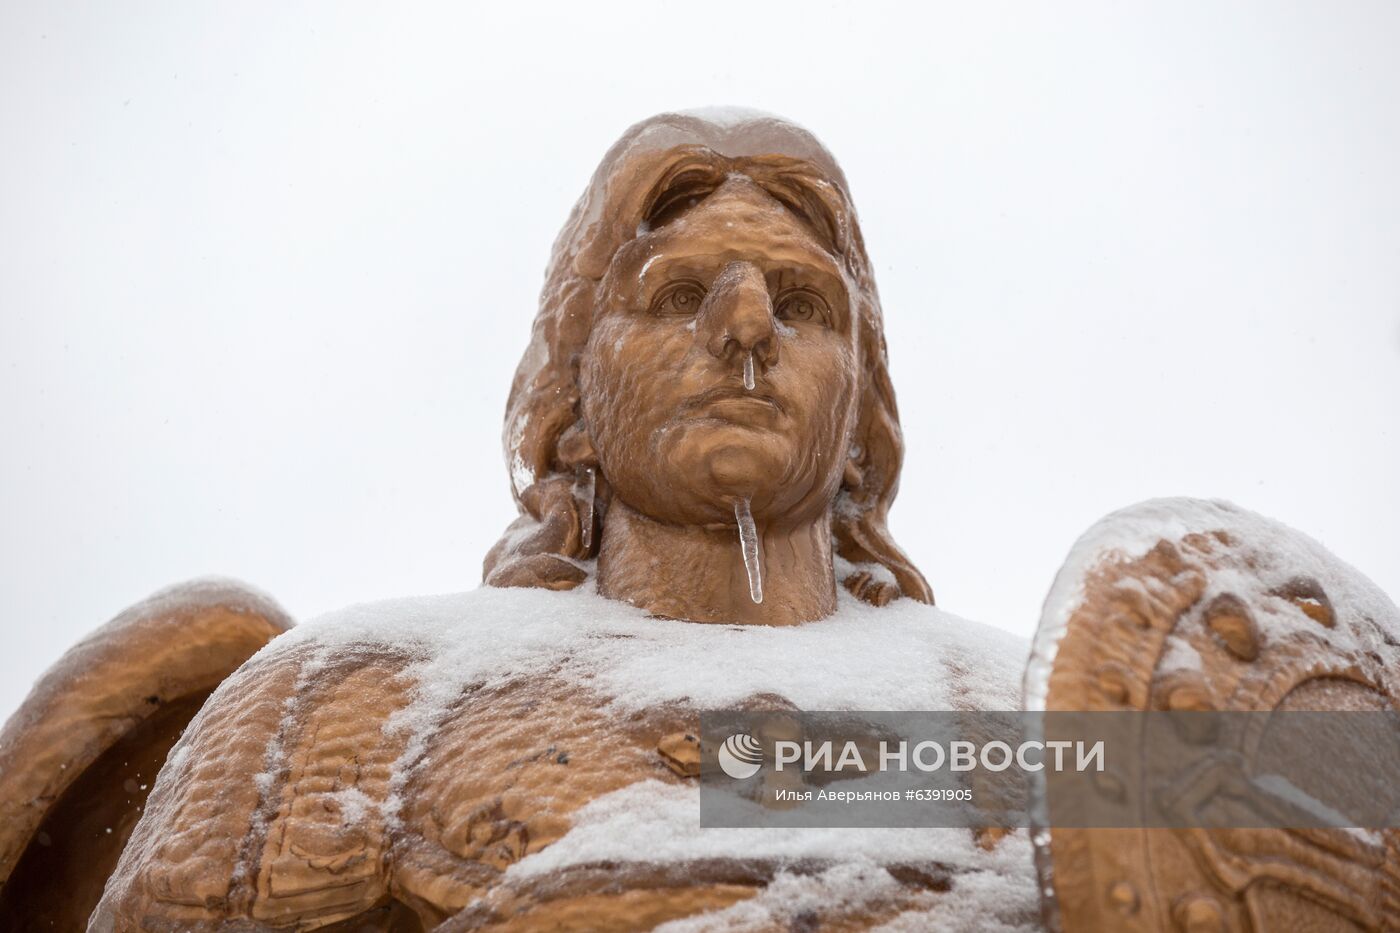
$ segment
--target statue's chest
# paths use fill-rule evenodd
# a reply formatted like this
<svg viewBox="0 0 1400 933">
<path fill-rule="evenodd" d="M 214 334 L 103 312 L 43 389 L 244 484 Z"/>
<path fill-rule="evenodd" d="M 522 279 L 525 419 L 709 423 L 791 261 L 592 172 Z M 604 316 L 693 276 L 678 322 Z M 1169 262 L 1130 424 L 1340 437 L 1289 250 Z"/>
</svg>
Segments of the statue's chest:
<svg viewBox="0 0 1400 933">
<path fill-rule="evenodd" d="M 429 886 L 447 909 L 482 896 L 508 880 L 504 874 L 512 865 L 564 839 L 589 807 L 607 808 L 610 796 L 646 780 L 679 786 L 695 779 L 684 776 L 689 762 L 699 769 L 694 714 L 679 710 L 618 714 L 590 693 L 551 681 L 477 694 L 445 720 L 425 745 L 424 757 L 403 784 L 399 827 L 392 830 L 393 864 L 432 862 L 437 868 Z M 414 889 L 427 880 L 395 868 L 396 880 Z"/>
</svg>

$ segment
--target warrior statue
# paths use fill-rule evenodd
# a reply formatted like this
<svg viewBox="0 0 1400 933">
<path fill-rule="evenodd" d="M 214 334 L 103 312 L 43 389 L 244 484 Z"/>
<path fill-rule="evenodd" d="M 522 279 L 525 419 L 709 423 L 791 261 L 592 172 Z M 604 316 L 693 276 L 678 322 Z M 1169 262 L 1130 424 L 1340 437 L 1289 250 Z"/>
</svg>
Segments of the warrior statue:
<svg viewBox="0 0 1400 933">
<path fill-rule="evenodd" d="M 1081 540 L 1053 586 L 1027 668 L 1025 644 L 934 609 L 932 590 L 887 529 L 903 452 L 878 296 L 846 180 L 831 154 L 807 131 L 773 116 L 730 111 L 663 114 L 631 127 L 606 155 L 556 241 L 532 334 L 509 395 L 503 437 L 518 517 L 485 559 L 485 587 L 466 594 L 361 606 L 296 627 L 270 599 L 236 583 L 207 581 L 170 589 L 126 611 L 65 654 L 0 733 L 0 920 L 7 929 L 104 930 L 1041 930 L 1395 930 L 1400 879 L 1393 833 L 1142 830 L 890 830 L 883 836 L 697 829 L 698 711 L 715 706 L 791 709 L 1391 709 L 1398 690 L 1400 613 L 1382 593 L 1306 537 L 1224 503 L 1164 499 L 1109 516 Z M 1163 663 L 1189 651 L 1199 664 Z"/>
</svg>

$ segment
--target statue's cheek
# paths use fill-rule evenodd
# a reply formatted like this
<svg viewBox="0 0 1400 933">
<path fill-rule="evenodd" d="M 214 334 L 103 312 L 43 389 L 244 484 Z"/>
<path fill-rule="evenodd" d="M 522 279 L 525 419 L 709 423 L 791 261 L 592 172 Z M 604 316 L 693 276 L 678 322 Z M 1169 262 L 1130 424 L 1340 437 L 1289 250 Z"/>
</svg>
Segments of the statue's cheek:
<svg viewBox="0 0 1400 933">
<path fill-rule="evenodd" d="M 839 420 L 845 417 L 853 402 L 860 383 L 860 372 L 854 349 L 833 332 L 799 336 L 786 342 L 783 347 L 781 361 L 774 373 L 775 378 L 781 378 L 802 406 L 818 418 Z M 785 365 L 788 371 L 781 371 Z"/>
<path fill-rule="evenodd" d="M 648 321 L 620 319 L 600 322 L 580 361 L 580 382 L 583 412 L 596 442 L 607 444 L 625 443 L 624 438 L 651 431 L 662 414 L 674 408 L 678 374 L 683 370 L 689 344 Z"/>
<path fill-rule="evenodd" d="M 589 371 L 589 382 L 596 381 L 614 389 L 633 391 L 640 389 L 663 394 L 666 387 L 672 385 L 696 351 L 695 335 L 683 325 L 670 321 L 657 321 L 640 316 L 616 318 L 596 328 L 581 365 L 581 371 Z"/>
</svg>

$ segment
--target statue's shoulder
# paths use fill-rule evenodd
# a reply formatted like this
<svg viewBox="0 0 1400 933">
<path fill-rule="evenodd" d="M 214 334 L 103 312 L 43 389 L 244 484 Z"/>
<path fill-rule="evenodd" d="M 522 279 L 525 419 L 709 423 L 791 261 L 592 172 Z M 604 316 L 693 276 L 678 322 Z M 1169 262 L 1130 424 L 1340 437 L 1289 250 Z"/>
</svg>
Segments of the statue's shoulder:
<svg viewBox="0 0 1400 933">
<path fill-rule="evenodd" d="M 171 752 L 147 801 L 146 812 L 125 848 L 95 918 L 118 930 L 139 918 L 157 917 L 176 926 L 242 919 L 270 922 L 292 917 L 354 916 L 385 898 L 386 811 L 392 767 L 405 750 L 391 728 L 393 718 L 410 706 L 423 658 L 422 646 L 394 644 L 394 612 L 379 610 L 379 632 L 356 624 L 365 608 L 346 610 L 345 619 L 327 618 L 299 628 L 247 661 L 217 688 Z"/>
<path fill-rule="evenodd" d="M 178 928 L 246 922 L 323 925 L 412 906 L 421 918 L 461 917 L 484 926 L 528 915 L 545 921 L 583 908 L 631 911 L 644 899 L 659 918 L 724 907 L 753 888 L 733 884 L 727 859 L 680 879 L 676 865 L 631 853 L 624 869 L 599 869 L 589 840 L 592 823 L 660 807 L 681 821 L 661 833 L 690 833 L 698 756 L 696 711 L 764 697 L 804 708 L 943 708 L 948 706 L 1008 708 L 1019 685 L 1010 671 L 1025 654 L 1024 641 L 904 599 L 878 609 L 849 602 L 831 619 L 783 630 L 657 620 L 586 591 L 486 590 L 358 606 L 298 627 L 246 663 L 215 692 L 172 753 L 105 895 L 97 928 L 123 929 L 156 919 Z M 640 839 L 626 843 L 644 854 L 650 844 Z"/>
<path fill-rule="evenodd" d="M 515 594 L 504 600 L 488 591 L 356 605 L 302 625 L 250 659 L 215 690 L 169 756 L 99 907 L 97 919 L 115 929 L 151 916 L 176 926 L 228 921 L 328 923 L 361 915 L 394 898 L 402 871 L 387 858 L 391 842 L 418 813 L 404 801 L 438 800 L 445 810 L 424 816 L 416 837 L 430 836 L 425 852 L 441 853 L 444 833 L 450 847 L 471 851 L 480 841 L 454 838 L 481 820 L 471 812 L 488 788 L 461 785 L 461 775 L 482 773 L 457 747 L 477 737 L 476 722 L 509 718 L 520 728 L 538 708 L 530 678 L 511 671 L 512 652 L 519 647 L 545 669 L 549 628 L 569 624 L 568 604 L 550 602 L 551 593 Z M 503 843 L 482 856 L 499 862 Z M 436 880 L 443 871 L 432 867 L 425 876 Z M 515 696 L 504 713 L 498 701 Z"/>
</svg>

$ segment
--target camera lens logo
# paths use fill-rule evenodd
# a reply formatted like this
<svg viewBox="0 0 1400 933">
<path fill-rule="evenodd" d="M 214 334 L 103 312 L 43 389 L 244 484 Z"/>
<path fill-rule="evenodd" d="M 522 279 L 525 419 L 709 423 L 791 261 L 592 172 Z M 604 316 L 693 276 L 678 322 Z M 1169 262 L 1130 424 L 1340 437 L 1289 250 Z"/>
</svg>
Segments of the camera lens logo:
<svg viewBox="0 0 1400 933">
<path fill-rule="evenodd" d="M 738 733 L 727 738 L 718 750 L 717 756 L 720 767 L 730 778 L 742 780 L 753 776 L 760 770 L 763 760 L 762 746 L 756 738 L 746 733 Z"/>
</svg>

